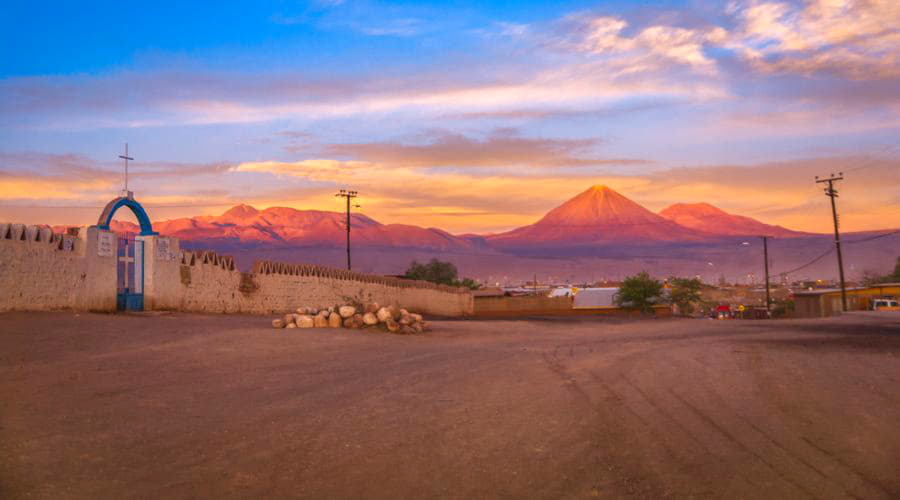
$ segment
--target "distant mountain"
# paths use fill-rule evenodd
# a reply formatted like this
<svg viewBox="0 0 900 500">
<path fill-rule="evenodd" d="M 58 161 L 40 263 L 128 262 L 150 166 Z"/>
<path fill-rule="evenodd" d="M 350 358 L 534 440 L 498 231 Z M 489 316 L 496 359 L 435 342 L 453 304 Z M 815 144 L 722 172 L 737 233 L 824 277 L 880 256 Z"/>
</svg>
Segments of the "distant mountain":
<svg viewBox="0 0 900 500">
<path fill-rule="evenodd" d="M 777 225 L 769 225 L 748 217 L 728 213 L 708 203 L 679 203 L 670 206 L 660 212 L 659 215 L 682 226 L 714 235 L 753 236 L 765 235 L 779 237 L 792 237 L 807 236 L 811 234 L 791 230 Z"/>
<path fill-rule="evenodd" d="M 275 207 L 259 210 L 244 204 L 233 207 L 219 216 L 200 216 L 153 222 L 154 230 L 164 235 L 175 236 L 192 243 L 206 243 L 219 248 L 245 247 L 243 248 L 318 246 L 344 246 L 346 239 L 346 214 L 314 210 L 298 210 L 291 208 Z M 353 244 L 357 245 L 452 251 L 470 250 L 474 245 L 469 240 L 457 237 L 439 229 L 399 224 L 382 224 L 361 214 L 351 214 Z M 138 232 L 137 226 L 127 222 L 113 221 L 112 230 L 119 232 Z"/>
<path fill-rule="evenodd" d="M 606 186 L 598 185 L 588 189 L 549 212 L 536 223 L 506 232 L 485 237 L 490 245 L 498 247 L 566 246 L 604 243 L 629 244 L 653 242 L 700 241 L 714 236 L 681 225 L 652 212 Z"/>
</svg>

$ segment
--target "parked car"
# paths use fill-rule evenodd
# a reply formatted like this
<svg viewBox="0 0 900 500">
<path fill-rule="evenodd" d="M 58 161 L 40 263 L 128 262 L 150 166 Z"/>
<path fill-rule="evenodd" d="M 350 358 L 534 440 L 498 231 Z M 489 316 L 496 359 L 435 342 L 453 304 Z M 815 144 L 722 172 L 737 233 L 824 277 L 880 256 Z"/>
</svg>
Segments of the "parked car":
<svg viewBox="0 0 900 500">
<path fill-rule="evenodd" d="M 715 310 L 713 316 L 716 319 L 730 319 L 733 317 L 732 312 L 730 306 L 726 305 L 719 305 Z"/>
<path fill-rule="evenodd" d="M 900 301 L 893 299 L 874 299 L 872 303 L 872 310 L 876 311 L 883 310 L 900 310 Z"/>
</svg>

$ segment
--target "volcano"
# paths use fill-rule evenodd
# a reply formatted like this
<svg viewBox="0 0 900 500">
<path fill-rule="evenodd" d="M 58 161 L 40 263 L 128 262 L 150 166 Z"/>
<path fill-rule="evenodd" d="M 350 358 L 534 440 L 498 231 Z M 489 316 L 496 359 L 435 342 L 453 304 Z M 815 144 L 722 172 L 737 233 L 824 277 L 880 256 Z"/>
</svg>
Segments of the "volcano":
<svg viewBox="0 0 900 500">
<path fill-rule="evenodd" d="M 485 237 L 490 245 L 500 247 L 561 246 L 611 243 L 616 244 L 637 244 L 650 242 L 701 241 L 712 236 L 683 226 L 650 211 L 608 187 L 603 185 L 595 185 L 549 212 L 536 223 L 507 232 Z"/>
<path fill-rule="evenodd" d="M 740 236 L 757 236 L 764 235 L 778 237 L 793 237 L 808 236 L 812 233 L 806 233 L 795 231 L 776 225 L 769 225 L 749 217 L 730 214 L 708 203 L 679 203 L 670 206 L 660 212 L 659 215 L 682 226 L 696 230 L 717 235 Z"/>
</svg>

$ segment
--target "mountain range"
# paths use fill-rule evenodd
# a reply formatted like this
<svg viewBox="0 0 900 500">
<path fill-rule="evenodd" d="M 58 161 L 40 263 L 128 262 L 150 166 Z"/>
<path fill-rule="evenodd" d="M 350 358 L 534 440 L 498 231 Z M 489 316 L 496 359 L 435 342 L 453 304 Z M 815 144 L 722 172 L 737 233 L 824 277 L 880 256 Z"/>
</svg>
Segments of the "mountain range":
<svg viewBox="0 0 900 500">
<path fill-rule="evenodd" d="M 764 223 L 748 217 L 731 214 L 706 203 L 673 205 L 656 214 L 608 187 L 599 185 L 590 188 L 552 210 L 535 223 L 506 232 L 488 235 L 454 235 L 440 229 L 400 224 L 382 224 L 362 214 L 351 214 L 352 240 L 354 245 L 451 251 L 540 247 L 558 247 L 612 244 L 649 244 L 663 242 L 700 242 L 719 239 L 723 237 L 766 235 L 785 237 L 803 236 L 807 234 Z M 154 222 L 154 229 L 164 235 L 176 236 L 185 241 L 242 247 L 275 246 L 344 246 L 346 239 L 346 214 L 336 212 L 275 207 L 260 210 L 241 203 L 218 216 L 199 216 Z M 114 221 L 113 230 L 120 232 L 136 232 L 138 227 L 128 222 Z"/>
<path fill-rule="evenodd" d="M 401 274 L 412 260 L 425 260 L 435 257 L 456 263 L 463 275 L 494 282 L 531 279 L 535 274 L 556 282 L 606 278 L 614 280 L 643 269 L 661 275 L 699 275 L 710 282 L 725 276 L 729 281 L 750 280 L 761 274 L 762 251 L 758 235 L 775 237 L 769 243 L 770 272 L 773 276 L 788 270 L 792 278 L 831 278 L 837 273 L 833 258 L 821 255 L 834 247 L 832 235 L 805 233 L 726 212 L 707 203 L 675 204 L 656 214 L 605 185 L 591 187 L 552 210 L 532 224 L 495 234 L 452 234 L 441 229 L 399 224 L 383 224 L 362 214 L 351 214 L 353 267 L 359 271 L 386 274 Z M 346 265 L 346 214 L 338 212 L 274 207 L 261 210 L 242 203 L 217 216 L 200 216 L 153 222 L 155 230 L 162 234 L 179 237 L 185 249 L 211 249 L 234 256 L 239 267 L 249 269 L 257 258 L 340 267 Z M 896 258 L 899 235 L 887 230 L 865 233 L 846 233 L 845 267 L 851 280 L 865 272 L 890 268 Z M 112 228 L 117 232 L 138 232 L 136 224 L 114 220 Z"/>
</svg>

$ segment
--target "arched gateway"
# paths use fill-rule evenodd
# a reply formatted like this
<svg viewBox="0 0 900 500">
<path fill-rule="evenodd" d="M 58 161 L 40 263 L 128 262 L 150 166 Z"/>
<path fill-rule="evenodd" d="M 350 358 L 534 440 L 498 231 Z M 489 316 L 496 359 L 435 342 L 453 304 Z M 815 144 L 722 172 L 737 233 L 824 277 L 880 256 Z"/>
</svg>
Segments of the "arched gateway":
<svg viewBox="0 0 900 500">
<path fill-rule="evenodd" d="M 97 224 L 98 228 L 105 230 L 109 230 L 109 226 L 116 211 L 123 206 L 128 207 L 133 213 L 138 220 L 141 229 L 140 236 L 150 236 L 159 234 L 153 231 L 151 222 L 145 210 L 133 197 L 130 191 L 128 197 L 119 197 L 112 200 L 108 203 L 101 214 Z"/>
<path fill-rule="evenodd" d="M 123 206 L 129 208 L 137 219 L 140 225 L 140 232 L 138 236 L 131 235 L 117 238 L 117 310 L 144 310 L 144 238 L 159 234 L 153 231 L 152 224 L 145 210 L 133 197 L 131 192 L 127 191 L 125 196 L 118 197 L 110 201 L 106 206 L 100 216 L 97 225 L 98 229 L 109 231 L 111 222 L 116 211 Z M 112 233 L 107 233 L 109 237 L 113 237 Z"/>
</svg>

